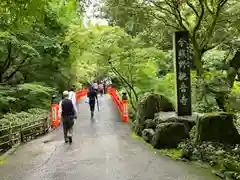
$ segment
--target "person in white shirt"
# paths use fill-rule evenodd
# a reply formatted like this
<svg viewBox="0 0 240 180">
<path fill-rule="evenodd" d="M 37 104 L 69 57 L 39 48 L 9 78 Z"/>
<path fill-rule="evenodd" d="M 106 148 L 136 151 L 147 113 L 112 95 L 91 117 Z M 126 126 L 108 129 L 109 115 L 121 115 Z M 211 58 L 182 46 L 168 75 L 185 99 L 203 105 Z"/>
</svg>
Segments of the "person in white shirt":
<svg viewBox="0 0 240 180">
<path fill-rule="evenodd" d="M 74 89 L 73 87 L 69 93 L 69 97 L 68 97 L 72 102 L 74 106 L 74 108 L 76 111 L 77 113 L 78 111 L 78 110 L 77 106 L 78 108 L 76 98 L 74 90 Z"/>
</svg>

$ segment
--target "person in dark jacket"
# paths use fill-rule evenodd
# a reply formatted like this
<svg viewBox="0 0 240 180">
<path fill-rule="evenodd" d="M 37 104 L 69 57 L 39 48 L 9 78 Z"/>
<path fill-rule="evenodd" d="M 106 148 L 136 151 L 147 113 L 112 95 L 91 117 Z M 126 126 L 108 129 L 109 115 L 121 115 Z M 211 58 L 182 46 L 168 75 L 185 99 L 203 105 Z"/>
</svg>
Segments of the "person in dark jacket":
<svg viewBox="0 0 240 180">
<path fill-rule="evenodd" d="M 64 91 L 63 93 L 63 97 L 64 99 L 60 102 L 59 107 L 59 120 L 60 118 L 63 124 L 63 129 L 65 142 L 68 143 L 66 142 L 72 143 L 72 134 L 74 122 L 74 118 L 75 120 L 77 117 L 77 111 L 72 101 L 72 100 L 69 99 L 69 95 L 68 91 Z"/>
<path fill-rule="evenodd" d="M 87 96 L 89 99 L 89 104 L 91 113 L 91 117 L 92 119 L 94 115 L 95 105 L 96 101 L 94 100 L 98 100 L 97 95 L 97 93 L 95 89 L 93 88 L 95 87 L 93 87 L 89 88 L 89 90 Z"/>
</svg>

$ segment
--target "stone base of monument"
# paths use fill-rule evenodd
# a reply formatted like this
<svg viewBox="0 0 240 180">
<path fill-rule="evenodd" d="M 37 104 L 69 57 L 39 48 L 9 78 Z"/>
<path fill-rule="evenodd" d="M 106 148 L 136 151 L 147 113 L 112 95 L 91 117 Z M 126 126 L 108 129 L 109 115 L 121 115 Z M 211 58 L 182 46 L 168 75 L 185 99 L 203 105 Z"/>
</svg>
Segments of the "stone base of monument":
<svg viewBox="0 0 240 180">
<path fill-rule="evenodd" d="M 159 124 L 167 122 L 174 122 L 183 123 L 186 127 L 188 130 L 189 132 L 196 123 L 197 118 L 201 115 L 198 113 L 194 113 L 190 116 L 177 116 L 176 112 L 158 112 L 160 113 L 156 113 L 155 115 L 154 122 L 155 120 L 156 124 Z"/>
<path fill-rule="evenodd" d="M 170 100 L 168 98 L 163 95 L 149 93 L 145 93 L 144 95 L 138 103 L 138 106 L 136 120 L 134 127 L 134 131 L 135 131 L 137 135 L 142 136 L 142 131 L 144 130 L 145 126 L 145 121 L 147 121 L 149 119 L 154 119 L 154 118 L 155 113 L 162 111 L 160 112 L 164 112 L 175 111 L 174 107 Z M 154 126 L 153 130 L 155 128 Z"/>
<path fill-rule="evenodd" d="M 154 121 L 156 124 L 155 133 L 152 138 L 151 143 L 153 147 L 158 149 L 161 148 L 176 148 L 181 141 L 186 138 L 189 138 L 189 134 L 192 127 L 196 124 L 196 120 L 198 116 L 198 114 L 194 114 L 191 116 L 179 116 L 174 112 L 160 112 L 156 114 L 155 115 Z"/>
<path fill-rule="evenodd" d="M 189 133 L 192 128 L 196 123 L 196 119 L 200 115 L 196 113 L 191 116 L 179 116 L 174 112 L 160 112 L 155 114 L 155 118 L 151 119 L 145 120 L 144 125 L 144 129 L 142 132 L 142 136 L 144 140 L 152 144 L 153 147 L 158 149 L 161 148 L 176 148 L 179 143 L 184 139 L 189 137 Z"/>
<path fill-rule="evenodd" d="M 200 143 L 204 141 L 218 142 L 226 144 L 240 144 L 240 136 L 233 122 L 234 118 L 233 114 L 227 113 L 215 113 L 201 114 L 195 113 L 191 116 L 177 116 L 175 112 L 160 112 L 155 114 L 155 118 L 145 120 L 144 124 L 141 125 L 143 130 L 141 134 L 144 140 L 152 145 L 155 149 L 166 148 L 176 148 L 181 141 L 187 138 L 189 138 L 191 129 L 195 126 L 195 132 L 193 133 L 196 141 Z"/>
</svg>

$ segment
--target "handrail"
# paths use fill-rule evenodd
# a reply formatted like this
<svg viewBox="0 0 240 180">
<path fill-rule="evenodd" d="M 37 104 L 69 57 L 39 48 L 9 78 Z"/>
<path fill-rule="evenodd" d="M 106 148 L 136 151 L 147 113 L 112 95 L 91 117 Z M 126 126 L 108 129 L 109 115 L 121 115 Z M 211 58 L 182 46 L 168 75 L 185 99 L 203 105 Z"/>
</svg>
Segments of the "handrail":
<svg viewBox="0 0 240 180">
<path fill-rule="evenodd" d="M 88 89 L 82 88 L 84 89 L 82 89 L 79 91 L 75 91 L 76 99 L 77 102 L 82 98 L 86 96 L 88 92 Z"/>
<path fill-rule="evenodd" d="M 108 91 L 108 93 L 111 97 L 113 101 L 117 107 L 119 111 L 122 118 L 123 123 L 124 122 L 128 122 L 128 101 L 126 100 L 119 99 L 121 98 L 119 97 L 117 92 L 115 88 L 110 88 L 109 86 Z"/>
</svg>

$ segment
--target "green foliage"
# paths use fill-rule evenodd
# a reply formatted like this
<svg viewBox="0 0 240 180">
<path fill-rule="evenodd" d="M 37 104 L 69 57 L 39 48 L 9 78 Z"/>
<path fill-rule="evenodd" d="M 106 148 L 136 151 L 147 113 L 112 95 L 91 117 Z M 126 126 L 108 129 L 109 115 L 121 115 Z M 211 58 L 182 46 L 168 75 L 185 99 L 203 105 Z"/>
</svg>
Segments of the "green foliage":
<svg viewBox="0 0 240 180">
<path fill-rule="evenodd" d="M 135 27 L 135 34 L 148 44 L 148 45 L 163 49 L 172 49 L 171 40 L 172 32 L 179 30 L 189 31 L 192 48 L 194 55 L 194 61 L 196 66 L 200 72 L 203 72 L 203 66 L 204 61 L 202 58 L 205 52 L 214 48 L 215 47 L 222 47 L 231 46 L 235 43 L 239 36 L 239 20 L 235 17 L 239 16 L 240 11 L 237 9 L 240 5 L 239 1 L 233 0 L 227 0 L 210 2 L 206 0 L 202 1 L 195 1 L 193 0 L 176 2 L 175 0 L 150 1 L 143 3 L 139 1 L 130 1 L 104 0 L 103 12 L 111 24 L 115 24 L 123 28 L 129 27 L 130 24 Z"/>
<path fill-rule="evenodd" d="M 0 100 L 1 98 L 0 107 L 0 112 L 4 113 L 11 112 L 20 111 L 24 110 L 23 111 L 27 110 L 31 108 L 37 108 L 48 109 L 50 106 L 51 101 L 51 97 L 54 92 L 54 88 L 47 87 L 37 84 L 31 84 L 25 83 L 27 84 L 22 84 L 16 87 L 4 86 L 0 86 Z"/>
<path fill-rule="evenodd" d="M 17 91 L 15 92 L 15 96 L 18 97 L 19 97 L 19 99 L 16 103 L 16 106 L 19 106 L 23 110 L 31 108 L 41 108 L 45 109 L 49 108 L 51 101 L 51 97 L 54 92 L 54 89 L 40 85 L 36 84 L 26 84 L 28 83 L 20 85 L 17 87 Z"/>
<path fill-rule="evenodd" d="M 234 100 L 233 96 L 228 96 L 231 92 L 231 87 L 227 87 L 230 79 L 222 72 L 229 69 L 229 60 L 233 57 L 239 46 L 238 42 L 240 29 L 238 25 L 240 21 L 235 17 L 239 16 L 240 11 L 237 9 L 240 5 L 239 1 L 233 0 L 215 1 L 210 3 L 207 1 L 190 1 L 175 3 L 175 0 L 151 1 L 144 3 L 137 1 L 127 1 L 105 0 L 102 10 L 104 15 L 108 19 L 111 24 L 117 25 L 126 30 L 128 34 L 137 39 L 146 47 L 168 50 L 172 49 L 172 32 L 178 30 L 190 31 L 190 41 L 191 49 L 195 66 L 198 72 L 193 79 L 195 87 L 193 98 L 194 109 L 203 112 L 208 112 L 221 109 L 225 111 L 234 110 L 236 106 L 236 103 L 233 108 Z M 206 71 L 216 71 L 211 79 L 205 76 Z M 172 62 L 168 62 L 166 69 L 172 68 Z M 218 78 L 218 74 L 224 74 L 225 77 Z M 152 82 L 146 78 L 146 82 Z M 170 72 L 166 70 L 164 72 Z"/>
<path fill-rule="evenodd" d="M 51 0 L 52 1 L 39 0 L 41 1 L 30 1 L 6 3 L 5 1 L 1 3 L 0 11 L 5 12 L 6 16 L 2 15 L 2 22 L 4 25 L 0 30 L 0 75 L 0 81 L 9 84 L 13 84 L 37 82 L 43 82 L 45 85 L 53 87 L 60 91 L 67 89 L 74 83 L 72 80 L 71 67 L 73 62 L 68 57 L 68 46 L 63 43 L 65 37 L 65 33 L 69 26 L 75 21 L 81 21 L 78 17 L 78 9 L 75 0 L 71 0 L 67 2 Z"/>
<path fill-rule="evenodd" d="M 122 86 L 119 88 L 128 93 L 131 105 L 135 109 L 136 103 L 138 96 L 152 89 L 152 85 L 157 83 L 157 74 L 159 70 L 163 71 L 167 73 L 171 67 L 169 63 L 170 56 L 168 52 L 161 51 L 154 47 L 147 47 L 145 43 L 138 38 L 133 38 L 126 33 L 119 27 L 100 26 L 90 27 L 88 29 L 84 29 L 79 26 L 74 26 L 69 29 L 65 43 L 69 44 L 70 48 L 70 59 L 78 59 L 74 64 L 75 70 L 72 71 L 76 74 L 76 80 L 82 84 L 88 84 L 96 77 L 103 75 L 114 77 L 117 77 Z"/>
<path fill-rule="evenodd" d="M 175 104 L 176 104 L 176 100 L 175 85 L 175 74 L 173 73 L 168 73 L 167 75 L 163 77 L 156 80 L 154 86 L 154 90 L 158 93 L 160 93 L 164 95 L 169 98 L 170 98 L 171 101 Z"/>
<path fill-rule="evenodd" d="M 225 51 L 213 50 L 211 51 L 209 51 L 204 54 L 203 59 L 204 64 L 203 66 L 204 68 L 209 70 L 211 71 L 222 70 L 226 68 L 227 67 L 226 60 L 227 60 L 226 57 L 226 53 Z"/>
<path fill-rule="evenodd" d="M 62 1 L 53 0 L 47 1 L 43 0 L 35 1 L 6 1 L 4 0 L 0 2 L 0 26 L 0 87 L 0 116 L 8 112 L 16 112 L 28 110 L 30 108 L 41 108 L 45 109 L 49 107 L 52 94 L 68 90 L 76 82 L 73 70 L 73 65 L 76 60 L 69 57 L 69 45 L 65 43 L 65 40 L 68 29 L 74 24 L 81 23 L 81 11 L 78 6 L 76 0 Z"/>
<path fill-rule="evenodd" d="M 214 168 L 215 168 L 223 173 L 229 171 L 233 172 L 238 173 L 240 172 L 240 162 L 239 164 L 240 156 L 240 150 L 238 146 L 234 147 L 229 146 L 217 143 L 207 142 L 205 142 L 201 144 L 196 144 L 191 140 L 187 140 L 179 144 L 179 149 L 183 150 L 182 151 L 182 157 L 190 159 L 190 160 L 206 162 Z"/>
<path fill-rule="evenodd" d="M 48 115 L 48 111 L 43 109 L 35 108 L 31 109 L 27 110 L 29 111 L 24 112 L 24 111 L 17 113 L 9 113 L 4 115 L 3 118 L 0 119 L 0 129 L 13 126 L 23 125 L 29 123 L 33 123 L 42 118 L 46 118 Z"/>
</svg>

